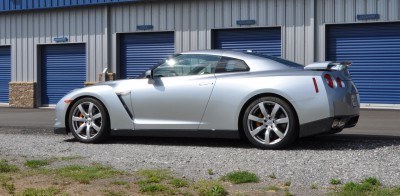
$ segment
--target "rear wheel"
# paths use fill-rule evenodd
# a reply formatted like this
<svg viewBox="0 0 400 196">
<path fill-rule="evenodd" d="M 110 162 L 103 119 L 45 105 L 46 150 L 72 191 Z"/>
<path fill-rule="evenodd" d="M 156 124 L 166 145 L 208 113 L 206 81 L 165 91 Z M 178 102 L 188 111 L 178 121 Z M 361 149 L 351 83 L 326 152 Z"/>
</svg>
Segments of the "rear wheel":
<svg viewBox="0 0 400 196">
<path fill-rule="evenodd" d="M 69 118 L 69 126 L 72 133 L 76 139 L 82 142 L 87 143 L 95 143 L 100 142 L 106 139 L 109 135 L 109 124 L 108 115 L 102 103 L 95 99 L 91 98 L 83 98 L 76 102 L 72 107 L 70 111 Z"/>
<path fill-rule="evenodd" d="M 276 97 L 262 97 L 252 102 L 247 108 L 243 117 L 243 129 L 249 141 L 259 148 L 268 149 L 277 149 L 285 147 L 293 143 L 298 138 L 297 121 L 293 110 L 288 103 Z"/>
</svg>

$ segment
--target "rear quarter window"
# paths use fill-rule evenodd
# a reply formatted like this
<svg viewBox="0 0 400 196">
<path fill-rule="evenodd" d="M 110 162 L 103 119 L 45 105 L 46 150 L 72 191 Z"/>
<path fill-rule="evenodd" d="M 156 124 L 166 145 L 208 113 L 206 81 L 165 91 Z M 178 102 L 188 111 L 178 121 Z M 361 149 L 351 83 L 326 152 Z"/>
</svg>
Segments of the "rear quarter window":
<svg viewBox="0 0 400 196">
<path fill-rule="evenodd" d="M 304 69 L 304 66 L 300 64 L 284 59 L 268 55 L 267 55 L 260 53 L 245 53 L 247 54 L 264 58 L 275 61 L 284 65 L 291 68 L 298 69 Z"/>
<path fill-rule="evenodd" d="M 250 70 L 248 66 L 243 60 L 227 57 L 222 57 L 216 68 L 215 73 L 220 73 L 239 72 L 243 72 L 248 71 Z"/>
</svg>

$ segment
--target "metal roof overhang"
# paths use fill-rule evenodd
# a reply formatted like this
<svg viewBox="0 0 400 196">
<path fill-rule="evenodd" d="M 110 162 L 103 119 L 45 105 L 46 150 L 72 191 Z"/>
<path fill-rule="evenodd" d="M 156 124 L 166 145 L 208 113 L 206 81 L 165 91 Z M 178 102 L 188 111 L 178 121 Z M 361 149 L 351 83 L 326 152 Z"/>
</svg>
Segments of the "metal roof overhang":
<svg viewBox="0 0 400 196">
<path fill-rule="evenodd" d="M 134 2 L 153 1 L 151 0 L 0 0 L 0 13 L 4 12 L 21 11 L 31 10 L 48 9 L 60 8 L 71 7 L 77 7 L 104 4 L 126 3 L 127 2 Z"/>
</svg>

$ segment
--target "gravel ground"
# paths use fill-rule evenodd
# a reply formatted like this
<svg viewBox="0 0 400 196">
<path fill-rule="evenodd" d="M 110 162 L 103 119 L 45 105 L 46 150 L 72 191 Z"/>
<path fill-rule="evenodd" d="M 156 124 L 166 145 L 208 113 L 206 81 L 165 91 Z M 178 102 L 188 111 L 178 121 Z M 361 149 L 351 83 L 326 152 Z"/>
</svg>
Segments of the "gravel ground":
<svg viewBox="0 0 400 196">
<path fill-rule="evenodd" d="M 190 179 L 210 178 L 207 170 L 212 169 L 215 173 L 211 178 L 218 178 L 222 175 L 235 170 L 248 170 L 256 173 L 265 181 L 274 181 L 267 176 L 274 173 L 278 181 L 291 181 L 293 185 L 307 187 L 314 183 L 322 186 L 329 187 L 330 179 L 337 178 L 343 182 L 354 181 L 359 181 L 367 177 L 375 176 L 385 185 L 391 186 L 400 185 L 400 137 L 380 136 L 342 135 L 320 136 L 300 140 L 292 148 L 285 150 L 260 150 L 238 140 L 216 139 L 161 138 L 135 137 L 118 137 L 112 138 L 105 144 L 84 144 L 76 142 L 71 135 L 53 135 L 50 130 L 39 129 L 35 130 L 28 130 L 4 128 L 0 128 L 0 158 L 18 157 L 37 158 L 72 156 L 83 156 L 85 162 L 97 162 L 110 165 L 116 168 L 131 171 L 146 168 L 169 168 L 179 175 L 185 176 Z"/>
</svg>

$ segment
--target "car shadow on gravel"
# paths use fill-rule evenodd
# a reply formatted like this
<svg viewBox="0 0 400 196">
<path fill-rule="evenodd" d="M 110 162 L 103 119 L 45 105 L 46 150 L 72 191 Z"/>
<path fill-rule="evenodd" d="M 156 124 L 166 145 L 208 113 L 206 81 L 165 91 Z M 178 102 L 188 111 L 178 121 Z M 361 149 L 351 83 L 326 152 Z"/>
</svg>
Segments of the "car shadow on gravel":
<svg viewBox="0 0 400 196">
<path fill-rule="evenodd" d="M 364 150 L 373 149 L 392 146 L 400 146 L 400 136 L 375 135 L 350 134 L 336 134 L 334 135 L 321 135 L 299 139 L 295 144 L 288 148 L 290 150 Z"/>
<path fill-rule="evenodd" d="M 299 139 L 296 143 L 283 150 L 358 150 L 373 149 L 392 146 L 400 146 L 400 136 L 369 135 L 349 134 L 337 134 L 335 135 L 322 135 L 304 138 Z M 168 137 L 164 137 L 128 136 L 123 137 L 121 136 L 114 136 L 107 140 L 104 144 L 125 144 L 146 145 L 169 146 L 187 146 L 208 147 L 241 148 L 245 149 L 254 148 L 253 145 L 248 142 L 238 139 L 201 138 Z M 69 139 L 65 142 L 78 142 L 76 139 Z"/>
<path fill-rule="evenodd" d="M 205 147 L 221 147 L 244 148 L 254 148 L 250 143 L 243 141 L 239 139 L 231 139 L 209 138 L 193 138 L 171 137 L 147 137 L 141 136 L 135 137 L 131 136 L 127 137 L 115 136 L 110 138 L 102 144 L 124 144 L 147 145 L 170 146 L 189 146 L 194 147 L 192 146 Z M 64 141 L 68 142 L 79 142 L 73 138 Z"/>
</svg>

